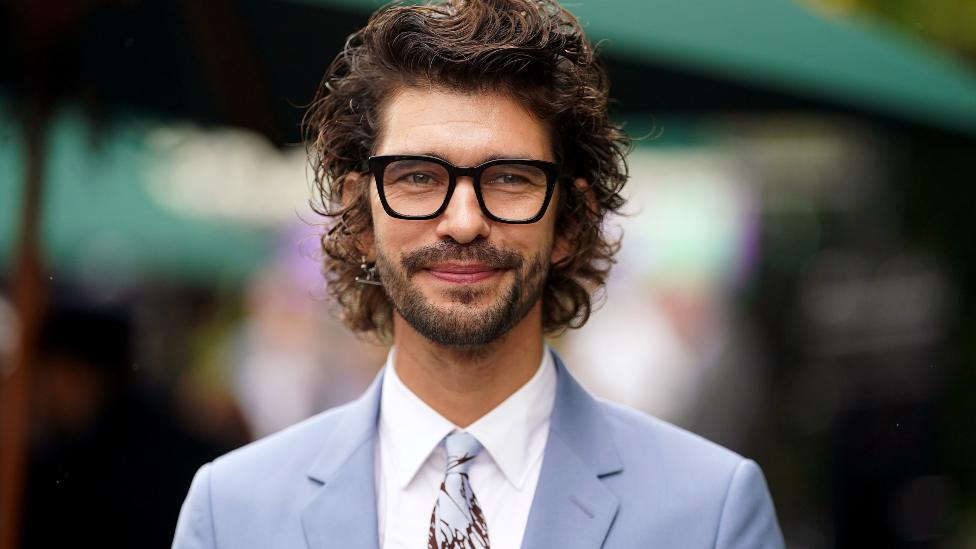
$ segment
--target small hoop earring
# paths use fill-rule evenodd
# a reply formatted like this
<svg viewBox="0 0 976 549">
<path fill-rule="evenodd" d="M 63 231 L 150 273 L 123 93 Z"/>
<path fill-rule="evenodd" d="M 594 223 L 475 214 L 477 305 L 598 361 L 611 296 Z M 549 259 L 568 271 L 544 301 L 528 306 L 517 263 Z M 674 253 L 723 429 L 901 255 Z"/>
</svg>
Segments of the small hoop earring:
<svg viewBox="0 0 976 549">
<path fill-rule="evenodd" d="M 371 267 L 367 262 L 365 256 L 361 256 L 361 263 L 360 267 L 363 272 L 363 276 L 359 276 L 355 277 L 355 282 L 363 284 L 378 286 L 382 286 L 382 283 L 378 281 L 375 264 Z"/>
</svg>

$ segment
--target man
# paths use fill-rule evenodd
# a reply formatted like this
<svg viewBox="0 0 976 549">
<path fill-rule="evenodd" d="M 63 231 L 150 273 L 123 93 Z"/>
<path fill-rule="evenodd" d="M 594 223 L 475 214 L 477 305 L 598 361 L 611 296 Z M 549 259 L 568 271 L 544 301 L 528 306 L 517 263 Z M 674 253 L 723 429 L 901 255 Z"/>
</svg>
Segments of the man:
<svg viewBox="0 0 976 549">
<path fill-rule="evenodd" d="M 383 8 L 352 38 L 327 73 L 307 120 L 323 214 L 334 220 L 322 241 L 329 287 L 351 329 L 393 341 L 385 369 L 359 400 L 319 415 L 214 461 L 199 470 L 182 510 L 173 547 L 196 547 L 428 548 L 777 548 L 783 543 L 762 474 L 753 462 L 648 416 L 590 397 L 543 342 L 543 335 L 585 323 L 593 290 L 601 286 L 618 245 L 601 231 L 603 216 L 622 207 L 627 140 L 607 118 L 607 82 L 575 18 L 550 0 L 448 0 L 439 4 Z"/>
</svg>

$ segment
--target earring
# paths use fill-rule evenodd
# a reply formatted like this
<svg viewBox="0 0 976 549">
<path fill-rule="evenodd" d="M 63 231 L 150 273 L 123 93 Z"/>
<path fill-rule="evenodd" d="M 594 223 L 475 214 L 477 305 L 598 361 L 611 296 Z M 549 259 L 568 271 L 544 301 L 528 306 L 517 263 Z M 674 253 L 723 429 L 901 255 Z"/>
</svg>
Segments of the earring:
<svg viewBox="0 0 976 549">
<path fill-rule="evenodd" d="M 370 267 L 366 261 L 366 257 L 362 255 L 360 267 L 365 275 L 361 277 L 355 277 L 355 281 L 358 283 L 378 286 L 382 286 L 382 283 L 378 281 L 377 277 L 375 264 Z"/>
</svg>

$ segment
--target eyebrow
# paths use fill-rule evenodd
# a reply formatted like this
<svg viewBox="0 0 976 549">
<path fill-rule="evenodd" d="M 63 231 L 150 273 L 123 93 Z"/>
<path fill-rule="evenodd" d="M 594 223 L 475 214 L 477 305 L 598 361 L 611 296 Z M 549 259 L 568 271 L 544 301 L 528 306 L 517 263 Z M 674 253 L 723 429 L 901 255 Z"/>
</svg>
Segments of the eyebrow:
<svg viewBox="0 0 976 549">
<path fill-rule="evenodd" d="M 527 159 L 546 160 L 543 158 L 536 158 L 531 155 L 513 155 L 509 154 L 493 153 L 481 158 L 476 162 L 470 165 L 475 166 L 491 161 L 501 159 Z M 409 154 L 420 155 L 434 157 L 449 163 L 453 164 L 453 162 L 442 155 L 431 151 L 426 152 L 412 153 L 404 153 Z"/>
</svg>

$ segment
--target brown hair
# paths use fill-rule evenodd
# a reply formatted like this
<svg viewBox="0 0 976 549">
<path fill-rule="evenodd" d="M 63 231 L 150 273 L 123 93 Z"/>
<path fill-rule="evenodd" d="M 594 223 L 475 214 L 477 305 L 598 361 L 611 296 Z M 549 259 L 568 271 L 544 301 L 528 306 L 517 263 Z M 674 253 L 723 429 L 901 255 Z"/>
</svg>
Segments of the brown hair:
<svg viewBox="0 0 976 549">
<path fill-rule="evenodd" d="M 431 86 L 464 93 L 496 91 L 511 95 L 550 126 L 556 160 L 562 167 L 556 230 L 575 246 L 568 257 L 552 266 L 543 293 L 543 329 L 550 334 L 584 325 L 592 309 L 591 294 L 603 285 L 620 241 L 606 234 L 602 223 L 607 213 L 618 212 L 625 202 L 620 193 L 628 175 L 624 157 L 630 142 L 619 127 L 608 120 L 608 80 L 575 17 L 552 0 L 448 0 L 424 5 L 390 5 L 375 13 L 364 28 L 350 36 L 338 57 L 332 62 L 305 117 L 305 130 L 318 198 L 315 210 L 331 220 L 321 238 L 328 292 L 340 304 L 344 321 L 355 332 L 386 337 L 390 334 L 392 308 L 381 287 L 355 283 L 372 227 L 367 180 L 348 176 L 366 171 L 366 161 L 378 136 L 382 107 L 397 89 L 415 86 Z M 577 188 L 572 181 L 579 176 L 588 182 L 588 190 Z"/>
</svg>

